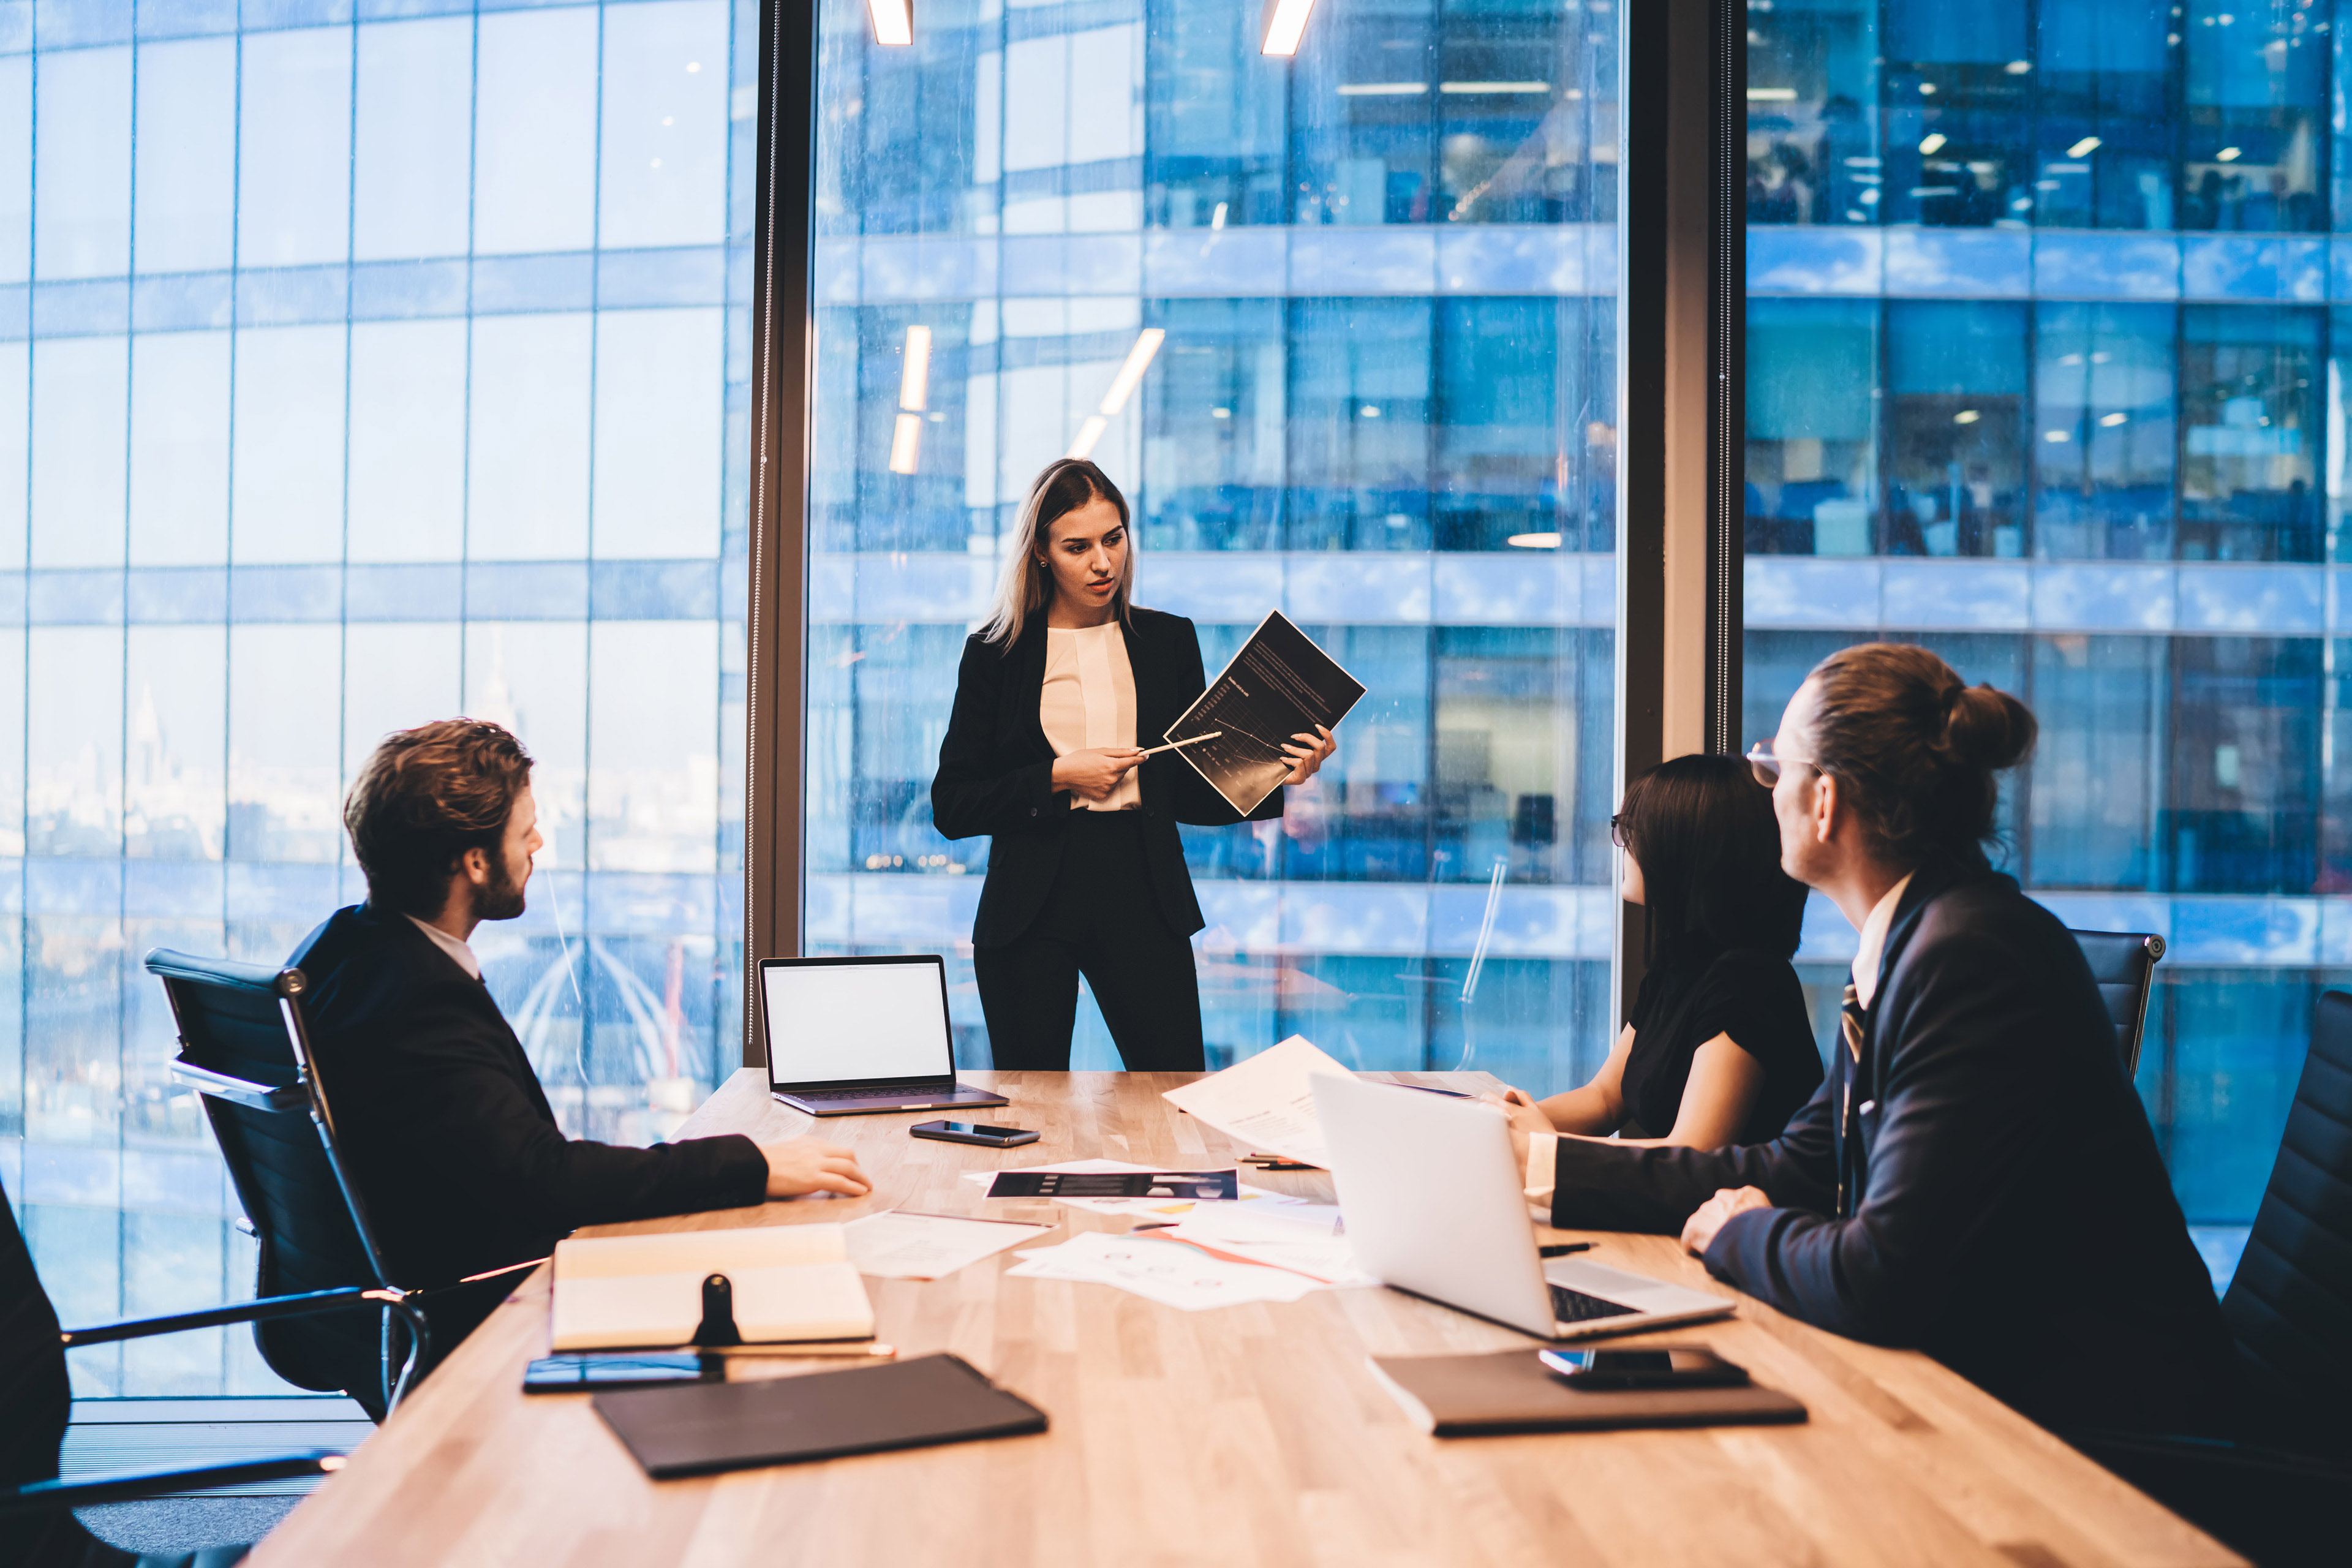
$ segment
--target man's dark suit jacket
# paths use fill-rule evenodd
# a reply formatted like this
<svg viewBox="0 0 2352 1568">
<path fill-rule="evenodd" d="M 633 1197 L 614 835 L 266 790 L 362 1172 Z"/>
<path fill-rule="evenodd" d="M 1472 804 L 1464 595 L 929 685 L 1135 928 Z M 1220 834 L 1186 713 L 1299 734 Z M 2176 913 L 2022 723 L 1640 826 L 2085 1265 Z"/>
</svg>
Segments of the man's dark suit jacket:
<svg viewBox="0 0 2352 1568">
<path fill-rule="evenodd" d="M 2113 1025 L 2077 945 L 2059 921 L 2001 874 L 1942 859 L 1919 868 L 1890 925 L 1859 1066 L 1840 1045 L 1823 1086 L 1776 1142 L 1710 1152 L 1682 1149 L 1627 1150 L 1562 1138 L 1553 1206 L 1557 1226 L 1674 1232 L 1717 1189 L 1759 1186 L 1775 1206 L 1731 1217 L 1704 1255 L 1710 1272 L 1783 1311 L 1839 1334 L 1922 1350 L 2045 1424 L 2213 1431 L 2225 1422 L 2230 1350 L 2208 1272 L 2189 1238 L 2146 1116 L 2116 1058 Z M 1841 1105 L 1849 1087 L 1859 1110 L 1857 1148 L 1843 1136 Z M 1846 1218 L 1836 1213 L 1841 1171 L 1853 1193 Z"/>
<path fill-rule="evenodd" d="M 1042 612 L 1009 650 L 975 634 L 966 643 L 951 715 L 931 794 L 935 825 L 945 838 L 994 836 L 971 940 L 980 947 L 1009 945 L 1028 930 L 1054 885 L 1071 811 L 1070 793 L 1055 791 L 1050 779 L 1055 754 L 1042 728 L 1040 710 L 1048 639 Z M 1177 823 L 1213 826 L 1279 818 L 1286 793 L 1279 787 L 1244 818 L 1174 752 L 1149 758 L 1139 768 L 1144 851 L 1157 905 L 1174 934 L 1189 936 L 1205 924 L 1186 868 Z M 1137 744 L 1150 748 L 1206 689 L 1196 630 L 1187 618 L 1137 607 L 1122 631 L 1136 689 Z"/>
<path fill-rule="evenodd" d="M 522 1047 L 487 989 L 404 915 L 364 904 L 340 910 L 305 941 L 289 961 L 310 979 L 308 1018 L 319 1069 L 339 1136 L 396 1284 L 427 1289 L 545 1255 L 575 1226 L 763 1203 L 766 1161 L 750 1139 L 733 1135 L 635 1149 L 565 1139 Z M 474 1322 L 453 1323 L 435 1312 L 436 1352 L 446 1352 Z"/>
</svg>

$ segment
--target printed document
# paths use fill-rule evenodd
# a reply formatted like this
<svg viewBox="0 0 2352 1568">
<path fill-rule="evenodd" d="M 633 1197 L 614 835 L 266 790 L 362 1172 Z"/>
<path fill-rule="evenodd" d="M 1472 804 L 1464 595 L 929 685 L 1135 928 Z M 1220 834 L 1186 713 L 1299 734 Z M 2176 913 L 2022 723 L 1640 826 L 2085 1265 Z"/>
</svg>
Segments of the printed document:
<svg viewBox="0 0 2352 1568">
<path fill-rule="evenodd" d="M 1163 1093 L 1164 1099 L 1250 1149 L 1275 1153 L 1302 1163 L 1328 1169 L 1329 1159 L 1316 1111 L 1310 1079 L 1318 1072 L 1348 1077 L 1349 1069 L 1298 1035 L 1293 1036 L 1269 1049 L 1208 1078 Z"/>
<path fill-rule="evenodd" d="M 1107 1284 L 1175 1309 L 1193 1310 L 1252 1301 L 1294 1301 L 1322 1286 L 1315 1279 L 1284 1269 L 1216 1258 L 1177 1242 L 1085 1231 L 1062 1246 L 1023 1252 L 1024 1262 L 1006 1270 L 1006 1276 Z"/>
<path fill-rule="evenodd" d="M 1004 1249 L 1036 1241 L 1056 1226 L 1050 1225 L 955 1217 L 890 1211 L 851 1221 L 845 1226 L 849 1258 L 862 1276 L 927 1280 L 940 1279 Z"/>
<path fill-rule="evenodd" d="M 1318 726 L 1334 728 L 1367 690 L 1279 611 L 1270 612 L 1238 652 L 1187 711 L 1164 734 L 1163 741 L 1185 747 L 1178 753 L 1240 814 L 1253 810 L 1286 778 L 1293 762 L 1281 748 L 1299 735 L 1313 737 Z"/>
</svg>

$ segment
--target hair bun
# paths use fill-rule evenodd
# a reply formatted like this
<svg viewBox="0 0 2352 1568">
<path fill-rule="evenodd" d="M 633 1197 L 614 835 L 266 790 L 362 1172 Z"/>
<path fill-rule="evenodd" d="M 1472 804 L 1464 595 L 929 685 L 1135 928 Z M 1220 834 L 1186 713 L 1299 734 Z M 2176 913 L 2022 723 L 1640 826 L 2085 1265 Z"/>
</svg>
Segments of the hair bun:
<svg viewBox="0 0 2352 1568">
<path fill-rule="evenodd" d="M 1954 689 L 1948 695 L 1943 744 L 1956 758 L 1971 766 L 1993 770 L 2006 769 L 2019 763 L 2033 745 L 2039 726 L 2031 710 L 2016 699 L 1987 684 Z"/>
</svg>

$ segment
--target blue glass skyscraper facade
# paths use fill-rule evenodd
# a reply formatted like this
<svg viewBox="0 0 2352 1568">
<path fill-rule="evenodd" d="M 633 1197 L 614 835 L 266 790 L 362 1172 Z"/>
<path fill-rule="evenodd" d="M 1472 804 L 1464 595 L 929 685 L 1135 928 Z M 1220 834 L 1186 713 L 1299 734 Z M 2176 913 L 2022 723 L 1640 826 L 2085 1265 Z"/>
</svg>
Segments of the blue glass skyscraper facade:
<svg viewBox="0 0 2352 1568">
<path fill-rule="evenodd" d="M 477 934 L 489 980 L 572 1130 L 635 1142 L 660 1136 L 737 1058 L 748 262 L 758 13 L 713 0 L 510 7 L 418 0 L 297 0 L 241 7 L 186 0 L 60 2 L 0 8 L 0 1171 L 66 1319 L 99 1321 L 249 1296 L 254 1257 L 194 1100 L 168 1080 L 174 1031 L 141 954 L 157 944 L 272 963 L 361 886 L 338 820 L 352 770 L 384 731 L 462 710 L 513 725 L 537 757 L 536 796 L 551 835 L 524 920 Z M 77 1354 L 83 1391 L 195 1394 L 278 1389 L 238 1330 Z"/>
<path fill-rule="evenodd" d="M 1612 713 L 1618 14 L 1607 1 L 1415 0 L 1319 10 L 1294 61 L 1258 54 L 1256 8 L 1223 0 L 924 5 L 910 48 L 877 47 L 861 4 L 824 5 L 818 79 L 815 476 L 810 525 L 806 927 L 812 950 L 917 948 L 951 954 L 951 998 L 965 1060 L 988 1061 L 967 943 L 987 845 L 938 837 L 927 798 L 965 636 L 983 616 L 1019 500 L 1045 461 L 1086 444 L 1136 506 L 1139 601 L 1193 617 L 1213 670 L 1272 608 L 1302 624 L 1370 688 L 1331 763 L 1279 822 L 1187 835 L 1208 929 L 1196 942 L 1213 1065 L 1298 1032 L 1362 1068 L 1475 1066 L 1549 1088 L 1595 1061 L 1610 1033 Z M 1076 1062 L 1117 1065 L 1089 1006 Z M 1117 392 L 1123 364 L 1150 353 L 1132 395 Z"/>
<path fill-rule="evenodd" d="M 2191 1221 L 2224 1226 L 2249 1219 L 2275 1151 L 2319 991 L 2352 971 L 2352 763 L 2343 752 L 2345 379 L 2352 342 L 2352 187 L 2345 184 L 2344 61 L 2335 8 L 2325 4 L 2163 5 L 2139 0 L 1999 0 L 1966 6 L 1749 0 L 1747 729 L 1764 735 L 1807 665 L 1832 647 L 1876 636 L 1919 640 L 2030 701 L 2043 722 L 2042 747 L 2004 803 L 2008 867 L 2077 927 L 2158 931 L 2168 941 L 2138 1079 Z M 1815 923 L 1807 950 L 1825 987 L 1852 938 L 1833 916 Z"/>
</svg>

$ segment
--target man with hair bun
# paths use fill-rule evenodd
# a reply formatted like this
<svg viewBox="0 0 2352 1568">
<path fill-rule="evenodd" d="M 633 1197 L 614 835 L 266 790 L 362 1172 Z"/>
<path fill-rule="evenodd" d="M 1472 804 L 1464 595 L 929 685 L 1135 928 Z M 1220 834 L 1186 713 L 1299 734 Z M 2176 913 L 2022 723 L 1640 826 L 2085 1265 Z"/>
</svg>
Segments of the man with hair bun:
<svg viewBox="0 0 2352 1568">
<path fill-rule="evenodd" d="M 396 1283 L 426 1291 L 436 1356 L 446 1355 L 512 1288 L 511 1277 L 457 1290 L 436 1289 L 543 1258 L 576 1226 L 751 1205 L 822 1191 L 860 1196 L 870 1188 L 849 1149 L 808 1139 L 761 1144 L 738 1134 L 633 1149 L 564 1138 L 525 1052 L 486 987 L 468 940 L 478 922 L 520 917 L 541 837 L 530 781 L 531 759 L 503 727 L 459 718 L 390 734 L 362 765 L 345 805 L 344 820 L 370 889 L 366 902 L 335 911 L 288 960 L 309 977 L 309 1026 L 342 1143 Z"/>
<path fill-rule="evenodd" d="M 2078 946 L 2058 920 L 1987 863 L 2001 771 L 2023 760 L 2037 733 L 2031 711 L 1990 686 L 1969 687 L 1935 653 L 1911 645 L 1874 644 L 1844 648 L 1818 664 L 1789 702 L 1776 737 L 1748 758 L 1772 793 L 1785 871 L 1833 901 L 1860 934 L 1826 1081 L 1776 1140 L 1710 1152 L 1515 1134 L 1528 1158 L 1530 1194 L 1550 1196 L 1555 1226 L 1674 1232 L 1718 1277 L 1794 1317 L 1856 1339 L 1923 1350 L 2037 1420 L 2062 1426 L 2214 1432 L 2228 1422 L 2230 1349 L 2208 1272 L 2189 1237 L 2142 1106 L 2119 1066 L 2110 1017 Z"/>
</svg>

